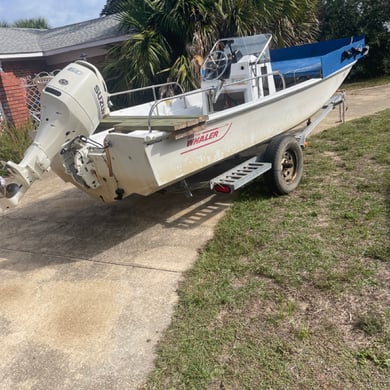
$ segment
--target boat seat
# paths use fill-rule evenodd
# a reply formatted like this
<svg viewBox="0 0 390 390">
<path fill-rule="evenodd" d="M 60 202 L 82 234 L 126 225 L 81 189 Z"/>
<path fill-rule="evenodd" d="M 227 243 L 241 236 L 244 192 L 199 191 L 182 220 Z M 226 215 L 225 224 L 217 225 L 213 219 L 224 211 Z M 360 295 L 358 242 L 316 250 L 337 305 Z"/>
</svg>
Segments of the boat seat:
<svg viewBox="0 0 390 390">
<path fill-rule="evenodd" d="M 149 124 L 150 126 L 150 130 L 166 131 L 171 133 L 173 139 L 179 139 L 189 135 L 206 129 L 206 122 L 208 119 L 208 115 L 192 116 L 171 115 L 157 116 L 112 116 L 110 115 L 102 120 L 96 132 L 113 128 L 117 132 L 128 133 L 137 130 L 149 130 Z"/>
</svg>

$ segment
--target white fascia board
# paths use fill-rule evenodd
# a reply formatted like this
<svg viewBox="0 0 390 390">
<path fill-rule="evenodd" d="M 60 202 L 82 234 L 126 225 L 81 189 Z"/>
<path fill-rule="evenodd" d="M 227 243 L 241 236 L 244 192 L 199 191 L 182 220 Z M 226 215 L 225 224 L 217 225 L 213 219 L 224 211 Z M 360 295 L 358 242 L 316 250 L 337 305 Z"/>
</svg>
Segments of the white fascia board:
<svg viewBox="0 0 390 390">
<path fill-rule="evenodd" d="M 29 53 L 24 53 L 6 54 L 0 54 L 0 59 L 4 59 L 2 60 L 9 59 L 20 59 L 29 58 L 40 57 L 44 57 L 45 54 L 42 52 L 33 52 Z"/>
</svg>

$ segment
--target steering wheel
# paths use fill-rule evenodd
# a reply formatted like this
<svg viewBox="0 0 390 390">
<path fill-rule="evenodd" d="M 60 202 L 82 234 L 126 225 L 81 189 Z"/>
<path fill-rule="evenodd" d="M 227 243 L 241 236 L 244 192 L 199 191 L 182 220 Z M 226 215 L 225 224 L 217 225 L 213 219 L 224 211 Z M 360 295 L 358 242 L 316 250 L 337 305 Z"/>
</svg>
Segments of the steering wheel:
<svg viewBox="0 0 390 390">
<path fill-rule="evenodd" d="M 226 69 L 228 65 L 228 57 L 224 51 L 219 50 L 213 52 L 208 55 L 205 61 L 203 66 L 205 71 L 204 78 L 207 80 L 213 80 L 218 79 L 222 76 Z"/>
</svg>

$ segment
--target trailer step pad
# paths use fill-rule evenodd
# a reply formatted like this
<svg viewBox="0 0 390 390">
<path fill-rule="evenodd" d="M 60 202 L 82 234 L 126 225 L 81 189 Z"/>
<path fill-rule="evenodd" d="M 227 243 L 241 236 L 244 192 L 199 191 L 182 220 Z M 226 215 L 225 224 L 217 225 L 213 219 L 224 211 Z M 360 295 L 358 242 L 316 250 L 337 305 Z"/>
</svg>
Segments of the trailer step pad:
<svg viewBox="0 0 390 390">
<path fill-rule="evenodd" d="M 213 191 L 217 185 L 230 188 L 230 192 L 234 191 L 247 184 L 264 173 L 271 169 L 272 165 L 271 163 L 261 162 L 256 161 L 258 157 L 254 157 L 241 164 L 227 171 L 211 180 L 210 181 L 210 186 Z"/>
</svg>

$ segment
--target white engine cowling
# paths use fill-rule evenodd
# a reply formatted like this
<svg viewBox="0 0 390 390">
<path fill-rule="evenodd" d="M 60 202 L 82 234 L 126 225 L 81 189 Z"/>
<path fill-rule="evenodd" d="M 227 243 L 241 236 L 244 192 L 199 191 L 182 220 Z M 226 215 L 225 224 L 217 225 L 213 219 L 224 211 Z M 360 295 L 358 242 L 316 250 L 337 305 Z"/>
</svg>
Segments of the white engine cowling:
<svg viewBox="0 0 390 390">
<path fill-rule="evenodd" d="M 84 61 L 77 61 L 67 66 L 52 79 L 42 92 L 41 99 L 41 121 L 34 140 L 25 153 L 23 160 L 18 164 L 9 161 L 6 166 L 12 178 L 12 182 L 0 187 L 0 194 L 5 198 L 0 200 L 7 207 L 17 205 L 21 198 L 34 181 L 40 178 L 44 172 L 48 170 L 55 155 L 60 152 L 63 145 L 78 136 L 83 136 L 87 137 L 92 134 L 103 117 L 109 114 L 107 87 L 100 73 L 94 65 Z"/>
</svg>

